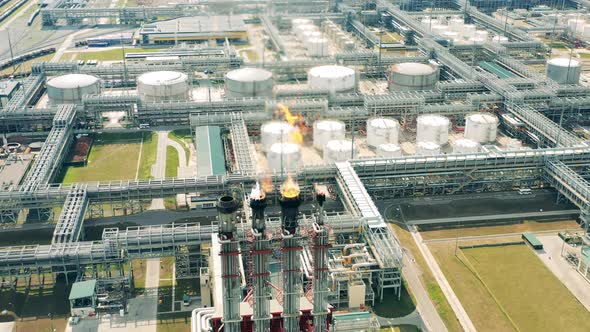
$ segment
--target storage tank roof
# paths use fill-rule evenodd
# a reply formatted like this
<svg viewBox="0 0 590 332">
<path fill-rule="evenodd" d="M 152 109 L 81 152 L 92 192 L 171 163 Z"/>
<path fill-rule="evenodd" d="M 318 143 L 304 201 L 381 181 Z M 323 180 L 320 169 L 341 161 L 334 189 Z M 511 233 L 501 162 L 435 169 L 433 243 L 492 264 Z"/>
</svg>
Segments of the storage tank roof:
<svg viewBox="0 0 590 332">
<path fill-rule="evenodd" d="M 347 67 L 334 65 L 327 65 L 325 66 L 320 66 L 314 67 L 310 69 L 309 74 L 315 77 L 328 78 L 338 78 L 355 75 L 355 73 L 353 69 Z"/>
<path fill-rule="evenodd" d="M 378 149 L 384 150 L 382 151 L 392 152 L 396 151 L 401 150 L 401 147 L 399 145 L 392 143 L 379 144 Z"/>
<path fill-rule="evenodd" d="M 137 79 L 144 84 L 152 85 L 165 84 L 172 84 L 188 80 L 187 79 L 187 75 L 183 73 L 179 72 L 171 71 L 156 71 L 154 72 L 150 72 L 143 74 Z"/>
<path fill-rule="evenodd" d="M 564 58 L 556 58 L 548 60 L 548 64 L 564 67 L 575 67 L 579 66 L 579 62 L 578 61 L 574 59 Z"/>
<path fill-rule="evenodd" d="M 402 63 L 396 64 L 392 66 L 392 71 L 407 75 L 425 75 L 434 73 L 437 70 L 433 66 L 425 64 L 419 63 L 410 62 L 406 63 Z"/>
<path fill-rule="evenodd" d="M 319 120 L 316 125 L 316 128 L 323 130 L 334 130 L 334 131 L 338 130 L 342 130 L 345 128 L 345 124 L 343 122 L 335 120 Z"/>
<path fill-rule="evenodd" d="M 435 150 L 441 148 L 439 147 L 441 146 L 434 142 L 430 142 L 429 141 L 425 142 L 417 142 L 417 146 L 424 149 L 429 150 Z"/>
<path fill-rule="evenodd" d="M 493 124 L 498 123 L 498 118 L 495 116 L 491 114 L 481 113 L 475 113 L 477 114 L 472 114 L 467 117 L 472 121 L 479 123 Z"/>
<path fill-rule="evenodd" d="M 263 81 L 268 80 L 272 78 L 272 73 L 266 70 L 257 68 L 239 68 L 241 69 L 232 70 L 226 74 L 226 78 L 235 81 L 248 82 Z"/>
<path fill-rule="evenodd" d="M 261 130 L 264 132 L 270 132 L 279 134 L 283 132 L 284 133 L 290 133 L 293 129 L 293 127 L 286 122 L 280 121 L 272 121 L 264 124 L 263 125 Z"/>
<path fill-rule="evenodd" d="M 326 144 L 325 149 L 331 150 L 334 151 L 351 151 L 353 148 L 352 142 L 348 140 L 331 140 Z"/>
<path fill-rule="evenodd" d="M 443 116 L 431 114 L 427 115 L 422 115 L 418 117 L 417 121 L 424 124 L 429 125 L 434 125 L 436 126 L 441 125 L 445 125 L 449 123 L 449 119 Z"/>
<path fill-rule="evenodd" d="M 58 88 L 64 89 L 71 88 L 76 88 L 90 86 L 97 83 L 100 80 L 96 77 L 91 75 L 83 74 L 67 74 L 50 79 L 47 84 L 53 87 Z"/>
<path fill-rule="evenodd" d="M 393 119 L 385 118 L 374 118 L 369 120 L 369 126 L 371 126 L 377 128 L 393 128 L 397 126 L 398 124 L 397 120 Z"/>
<path fill-rule="evenodd" d="M 458 146 L 465 147 L 474 148 L 480 145 L 476 142 L 472 140 L 464 138 L 460 138 L 462 139 L 458 139 L 455 141 L 455 145 Z"/>
</svg>

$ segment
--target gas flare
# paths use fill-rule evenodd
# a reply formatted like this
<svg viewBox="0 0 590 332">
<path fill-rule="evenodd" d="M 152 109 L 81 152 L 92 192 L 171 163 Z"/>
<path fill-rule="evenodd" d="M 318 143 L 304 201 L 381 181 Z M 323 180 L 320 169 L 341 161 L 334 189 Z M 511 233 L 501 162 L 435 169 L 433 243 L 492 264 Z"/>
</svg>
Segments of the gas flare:
<svg viewBox="0 0 590 332">
<path fill-rule="evenodd" d="M 265 193 L 261 187 L 259 182 L 257 182 L 255 186 L 252 189 L 250 195 L 250 199 L 256 200 L 260 200 L 265 198 Z"/>
<path fill-rule="evenodd" d="M 271 193 L 274 189 L 273 185 L 272 178 L 268 177 L 264 178 L 263 178 L 261 182 L 262 182 L 261 187 L 264 193 Z"/>
<path fill-rule="evenodd" d="M 301 145 L 303 142 L 303 136 L 302 129 L 305 127 L 303 115 L 299 114 L 293 114 L 286 105 L 281 103 L 277 103 L 278 111 L 287 123 L 294 127 L 295 130 L 291 133 L 291 142 L 297 144 Z"/>
<path fill-rule="evenodd" d="M 293 198 L 298 196 L 300 192 L 300 190 L 299 186 L 293 179 L 290 175 L 289 175 L 285 181 L 281 186 L 280 190 L 283 197 L 288 198 Z"/>
</svg>

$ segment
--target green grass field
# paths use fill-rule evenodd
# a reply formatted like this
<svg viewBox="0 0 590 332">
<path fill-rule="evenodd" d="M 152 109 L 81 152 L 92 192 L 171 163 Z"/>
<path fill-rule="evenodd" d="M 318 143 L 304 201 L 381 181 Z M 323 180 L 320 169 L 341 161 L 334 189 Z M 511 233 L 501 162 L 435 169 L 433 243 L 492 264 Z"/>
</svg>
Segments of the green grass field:
<svg viewBox="0 0 590 332">
<path fill-rule="evenodd" d="M 88 164 L 83 167 L 67 167 L 62 173 L 62 183 L 85 182 L 108 180 L 132 180 L 136 178 L 136 172 L 139 179 L 147 179 L 150 177 L 151 167 L 155 162 L 157 145 L 157 135 L 154 133 L 140 133 L 118 134 L 105 133 L 96 136 L 88 160 Z M 140 158 L 140 148 L 141 150 L 141 161 L 138 168 L 138 158 Z"/>
<path fill-rule="evenodd" d="M 171 146 L 167 146 L 166 163 L 165 177 L 167 178 L 174 177 L 178 177 L 179 157 L 178 151 L 175 148 Z"/>
<path fill-rule="evenodd" d="M 590 315 L 567 289 L 543 264 L 536 256 L 531 249 L 524 245 L 505 246 L 459 250 L 458 256 L 454 256 L 454 243 L 431 243 L 431 249 L 450 284 L 462 303 L 478 331 L 590 331 Z"/>
</svg>

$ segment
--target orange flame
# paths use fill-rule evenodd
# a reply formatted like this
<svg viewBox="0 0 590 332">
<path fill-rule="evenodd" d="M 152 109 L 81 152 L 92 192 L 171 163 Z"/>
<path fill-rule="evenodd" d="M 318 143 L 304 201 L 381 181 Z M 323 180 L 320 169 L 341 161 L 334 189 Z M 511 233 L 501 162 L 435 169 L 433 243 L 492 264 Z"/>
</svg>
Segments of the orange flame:
<svg viewBox="0 0 590 332">
<path fill-rule="evenodd" d="M 304 126 L 304 120 L 302 114 L 293 114 L 286 105 L 282 104 L 283 103 L 278 103 L 279 112 L 286 122 L 290 125 L 295 127 L 295 130 L 291 134 L 291 139 L 292 143 L 302 145 L 303 141 L 302 127 Z"/>
<path fill-rule="evenodd" d="M 259 182 L 257 182 L 255 186 L 252 189 L 250 194 L 250 198 L 256 200 L 260 200 L 265 198 L 265 193 L 261 187 Z"/>
<path fill-rule="evenodd" d="M 300 190 L 299 186 L 293 179 L 290 175 L 289 175 L 285 181 L 281 186 L 280 190 L 282 195 L 286 198 L 293 198 L 298 196 L 300 192 Z"/>
<path fill-rule="evenodd" d="M 272 179 L 273 178 L 267 177 L 261 180 L 261 186 L 264 193 L 270 193 L 274 190 L 273 185 Z"/>
</svg>

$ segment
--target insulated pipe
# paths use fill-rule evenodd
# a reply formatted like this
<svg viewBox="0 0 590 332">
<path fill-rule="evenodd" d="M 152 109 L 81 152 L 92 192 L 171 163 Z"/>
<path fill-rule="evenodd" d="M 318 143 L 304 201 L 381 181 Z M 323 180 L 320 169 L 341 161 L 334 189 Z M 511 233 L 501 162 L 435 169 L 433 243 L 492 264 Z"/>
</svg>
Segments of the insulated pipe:
<svg viewBox="0 0 590 332">
<path fill-rule="evenodd" d="M 191 315 L 191 332 L 201 332 L 201 327 L 199 323 L 201 318 L 201 314 L 211 312 L 212 314 L 215 310 L 214 308 L 206 307 L 208 308 L 203 307 L 201 308 L 197 308 L 192 310 Z"/>
</svg>

